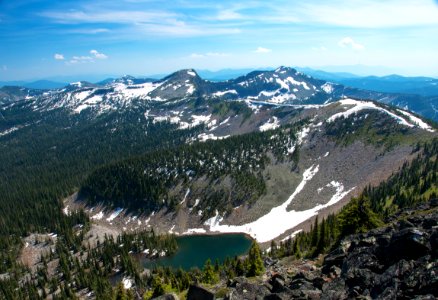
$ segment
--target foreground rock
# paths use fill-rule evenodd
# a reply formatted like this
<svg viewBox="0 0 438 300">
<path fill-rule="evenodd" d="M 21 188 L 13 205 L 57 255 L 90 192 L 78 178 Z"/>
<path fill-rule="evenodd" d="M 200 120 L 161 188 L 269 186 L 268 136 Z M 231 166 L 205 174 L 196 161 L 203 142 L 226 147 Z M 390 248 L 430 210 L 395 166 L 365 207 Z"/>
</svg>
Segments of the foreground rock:
<svg viewBox="0 0 438 300">
<path fill-rule="evenodd" d="M 438 212 L 432 200 L 429 204 L 420 205 L 417 209 L 405 211 L 394 218 L 393 223 L 387 227 L 376 229 L 364 234 L 353 235 L 346 238 L 330 253 L 325 258 L 321 269 L 302 270 L 291 276 L 285 272 L 281 274 L 277 273 L 269 274 L 270 280 L 262 284 L 250 283 L 246 278 L 238 278 L 229 285 L 230 292 L 227 299 L 435 299 L 438 295 Z"/>
<path fill-rule="evenodd" d="M 211 300 L 215 299 L 215 297 L 213 293 L 206 289 L 202 287 L 195 285 L 191 285 L 189 288 L 187 295 L 187 300 Z"/>
</svg>

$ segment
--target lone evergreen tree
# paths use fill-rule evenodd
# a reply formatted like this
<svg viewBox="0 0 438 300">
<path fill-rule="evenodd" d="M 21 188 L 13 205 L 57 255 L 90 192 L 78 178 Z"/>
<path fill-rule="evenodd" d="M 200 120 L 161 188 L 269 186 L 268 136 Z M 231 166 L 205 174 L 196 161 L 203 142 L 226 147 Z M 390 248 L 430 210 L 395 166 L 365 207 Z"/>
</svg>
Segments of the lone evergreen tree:
<svg viewBox="0 0 438 300">
<path fill-rule="evenodd" d="M 211 284 L 216 282 L 217 281 L 217 277 L 214 271 L 214 269 L 212 265 L 211 266 L 211 261 L 209 258 L 204 265 L 203 274 L 203 280 L 205 283 L 209 283 Z"/>
<path fill-rule="evenodd" d="M 249 251 L 248 259 L 249 265 L 248 276 L 257 276 L 263 273 L 264 271 L 264 267 L 260 249 L 256 241 L 253 241 L 253 242 Z"/>
</svg>

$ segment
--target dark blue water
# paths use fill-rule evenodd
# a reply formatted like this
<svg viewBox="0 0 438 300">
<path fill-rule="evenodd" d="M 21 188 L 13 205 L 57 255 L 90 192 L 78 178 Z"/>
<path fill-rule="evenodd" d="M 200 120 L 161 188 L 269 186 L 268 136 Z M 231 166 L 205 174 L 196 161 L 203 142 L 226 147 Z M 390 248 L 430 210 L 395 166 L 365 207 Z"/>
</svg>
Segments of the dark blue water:
<svg viewBox="0 0 438 300">
<path fill-rule="evenodd" d="M 172 256 L 152 260 L 143 258 L 142 263 L 145 268 L 152 268 L 156 266 L 168 266 L 174 268 L 183 268 L 184 270 L 188 270 L 194 267 L 202 268 L 208 258 L 214 264 L 217 258 L 222 263 L 226 257 L 232 257 L 246 254 L 249 251 L 252 241 L 249 237 L 243 234 L 223 234 L 219 235 L 198 235 L 177 237 L 178 249 L 177 253 Z"/>
</svg>

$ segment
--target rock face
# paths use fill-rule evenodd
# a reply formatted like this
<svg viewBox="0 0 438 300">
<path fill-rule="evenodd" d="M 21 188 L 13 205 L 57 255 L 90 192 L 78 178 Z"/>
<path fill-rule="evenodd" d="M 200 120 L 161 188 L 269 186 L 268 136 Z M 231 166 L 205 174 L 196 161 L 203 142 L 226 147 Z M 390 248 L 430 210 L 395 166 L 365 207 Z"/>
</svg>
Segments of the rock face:
<svg viewBox="0 0 438 300">
<path fill-rule="evenodd" d="M 213 293 L 202 287 L 195 285 L 191 285 L 189 288 L 187 296 L 187 300 L 211 300 L 215 299 L 215 297 Z"/>
<path fill-rule="evenodd" d="M 401 221 L 395 223 L 391 226 L 385 228 L 377 229 L 365 234 L 350 236 L 343 240 L 340 246 L 326 257 L 322 270 L 323 274 L 328 275 L 333 267 L 337 267 L 341 269 L 339 277 L 326 285 L 329 290 L 344 293 L 345 298 L 353 298 L 360 295 L 380 299 L 396 298 L 401 299 L 410 299 L 420 296 L 434 295 L 438 297 L 438 266 L 436 246 L 436 238 L 438 234 L 438 213 L 412 215 L 408 212 Z"/>
<path fill-rule="evenodd" d="M 154 298 L 154 300 L 179 300 L 179 298 L 176 294 L 172 293 L 168 294 L 165 294 L 161 296 Z"/>
<path fill-rule="evenodd" d="M 244 280 L 240 279 L 229 286 L 232 290 L 229 299 L 435 299 L 438 295 L 438 212 L 432 200 L 430 203 L 421 205 L 415 210 L 405 211 L 397 216 L 397 221 L 386 227 L 373 230 L 368 233 L 348 236 L 330 253 L 325 258 L 321 269 L 303 270 L 292 276 L 283 273 L 271 275 L 269 282 L 262 285 L 251 284 Z"/>
</svg>

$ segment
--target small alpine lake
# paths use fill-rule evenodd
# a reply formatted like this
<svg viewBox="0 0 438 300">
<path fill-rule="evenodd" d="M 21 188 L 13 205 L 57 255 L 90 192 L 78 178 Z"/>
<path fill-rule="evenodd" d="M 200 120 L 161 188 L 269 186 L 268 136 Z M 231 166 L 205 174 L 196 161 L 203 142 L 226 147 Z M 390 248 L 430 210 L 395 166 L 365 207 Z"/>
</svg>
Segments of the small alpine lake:
<svg viewBox="0 0 438 300">
<path fill-rule="evenodd" d="M 238 234 L 197 235 L 190 235 L 177 237 L 178 250 L 174 255 L 156 259 L 151 259 L 141 258 L 140 260 L 142 265 L 146 268 L 151 269 L 158 266 L 177 268 L 181 267 L 182 269 L 187 270 L 196 267 L 202 269 L 208 258 L 214 264 L 217 258 L 222 263 L 226 257 L 234 258 L 233 257 L 247 254 L 252 242 L 251 238 L 244 234 L 236 233 Z"/>
</svg>

